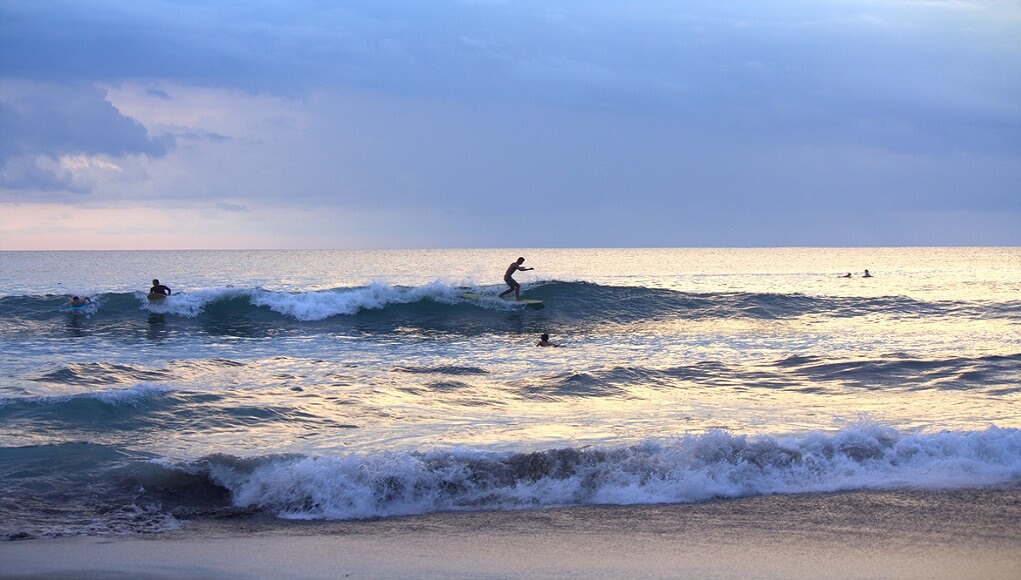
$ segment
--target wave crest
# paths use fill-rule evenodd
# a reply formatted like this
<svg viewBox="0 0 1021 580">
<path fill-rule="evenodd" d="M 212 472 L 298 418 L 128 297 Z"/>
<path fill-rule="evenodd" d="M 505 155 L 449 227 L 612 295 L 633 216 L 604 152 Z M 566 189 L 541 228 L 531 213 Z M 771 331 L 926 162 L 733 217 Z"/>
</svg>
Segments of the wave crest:
<svg viewBox="0 0 1021 580">
<path fill-rule="evenodd" d="M 876 314 L 899 317 L 953 317 L 1021 319 L 1021 301 L 989 303 L 961 301 L 921 301 L 906 297 L 855 298 L 743 292 L 697 293 L 653 288 L 608 286 L 591 283 L 550 281 L 528 286 L 525 295 L 543 300 L 549 308 L 545 314 L 571 324 L 608 324 L 679 318 L 695 320 L 722 319 L 788 319 L 803 316 L 852 317 Z M 432 314 L 435 308 L 462 308 L 480 312 L 513 310 L 516 305 L 498 300 L 465 301 L 460 296 L 465 291 L 495 296 L 499 286 L 466 288 L 439 281 L 417 287 L 400 287 L 377 282 L 361 287 L 299 292 L 278 292 L 261 289 L 221 288 L 182 292 L 156 302 L 149 302 L 144 293 L 122 294 L 103 294 L 95 297 L 94 321 L 136 318 L 140 309 L 158 315 L 171 315 L 189 318 L 262 318 L 271 323 L 274 317 L 299 322 L 312 322 L 369 312 L 401 318 Z M 2 320 L 7 326 L 47 320 L 66 319 L 65 301 L 59 296 L 33 297 L 0 297 L 0 305 L 8 315 Z"/>
</svg>

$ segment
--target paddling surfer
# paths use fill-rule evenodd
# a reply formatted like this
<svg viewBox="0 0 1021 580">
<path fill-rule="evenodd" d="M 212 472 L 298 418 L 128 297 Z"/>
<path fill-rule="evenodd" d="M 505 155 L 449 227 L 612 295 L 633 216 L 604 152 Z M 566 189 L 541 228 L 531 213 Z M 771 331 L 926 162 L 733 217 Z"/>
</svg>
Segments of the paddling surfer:
<svg viewBox="0 0 1021 580">
<path fill-rule="evenodd" d="M 78 296 L 74 296 L 68 299 L 68 303 L 69 307 L 74 308 L 81 308 L 87 305 L 92 303 L 90 297 L 86 296 L 83 298 Z"/>
<path fill-rule="evenodd" d="M 514 280 L 513 275 L 516 271 L 524 271 L 533 270 L 534 268 L 523 267 L 522 265 L 525 260 L 525 257 L 520 257 L 515 261 L 510 264 L 504 276 L 504 280 L 510 288 L 499 294 L 500 299 L 511 292 L 515 292 L 515 300 L 520 301 L 520 284 Z"/>
<path fill-rule="evenodd" d="M 149 291 L 149 296 L 156 296 L 161 297 L 165 296 L 169 296 L 173 293 L 170 288 L 164 285 L 160 284 L 159 279 L 152 279 L 152 286 Z"/>
</svg>

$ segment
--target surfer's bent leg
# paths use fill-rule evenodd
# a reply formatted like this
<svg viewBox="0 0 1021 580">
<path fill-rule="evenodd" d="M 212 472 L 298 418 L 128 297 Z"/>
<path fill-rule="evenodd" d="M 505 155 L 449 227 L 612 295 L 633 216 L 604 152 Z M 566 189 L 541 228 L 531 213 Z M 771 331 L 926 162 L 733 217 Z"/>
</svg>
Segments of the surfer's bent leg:
<svg viewBox="0 0 1021 580">
<path fill-rule="evenodd" d="M 520 286 L 511 276 L 507 275 L 504 278 L 505 283 L 510 287 L 499 295 L 501 297 L 514 291 L 516 295 Z"/>
</svg>

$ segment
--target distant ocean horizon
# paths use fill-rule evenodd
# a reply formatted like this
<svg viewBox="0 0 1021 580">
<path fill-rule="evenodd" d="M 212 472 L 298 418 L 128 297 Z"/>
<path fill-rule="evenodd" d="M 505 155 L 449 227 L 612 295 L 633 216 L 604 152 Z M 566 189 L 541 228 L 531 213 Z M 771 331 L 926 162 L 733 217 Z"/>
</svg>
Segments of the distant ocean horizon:
<svg viewBox="0 0 1021 580">
<path fill-rule="evenodd" d="M 516 247 L 492 246 L 465 246 L 367 247 L 283 247 L 207 247 L 185 248 L 166 247 L 156 248 L 99 248 L 77 247 L 45 248 L 0 248 L 0 252 L 411 252 L 434 251 L 498 251 L 521 252 L 530 250 L 543 251 L 556 250 L 560 251 L 621 250 L 764 250 L 898 250 L 931 249 L 1010 249 L 1021 248 L 1021 244 L 990 245 L 986 244 L 949 245 L 937 244 L 902 244 L 867 246 L 853 244 L 835 245 L 796 244 L 792 245 L 741 245 L 735 246 L 703 245 L 672 246 L 668 245 L 606 246 L 529 246 Z"/>
<path fill-rule="evenodd" d="M 6 501 L 0 504 L 0 539 L 170 531 L 193 519 L 258 513 L 285 519 L 340 520 L 449 511 L 514 510 L 561 506 L 699 502 L 720 498 L 851 490 L 957 489 L 1021 485 L 1021 247 L 795 248 L 666 248 L 333 250 L 0 250 L 0 479 Z M 533 270 L 515 274 L 525 296 L 543 301 L 542 309 L 497 300 L 505 269 L 520 255 Z M 154 277 L 174 290 L 164 301 L 148 301 L 145 293 Z M 89 295 L 90 307 L 71 311 L 66 299 Z M 560 348 L 534 346 L 543 332 Z"/>
</svg>

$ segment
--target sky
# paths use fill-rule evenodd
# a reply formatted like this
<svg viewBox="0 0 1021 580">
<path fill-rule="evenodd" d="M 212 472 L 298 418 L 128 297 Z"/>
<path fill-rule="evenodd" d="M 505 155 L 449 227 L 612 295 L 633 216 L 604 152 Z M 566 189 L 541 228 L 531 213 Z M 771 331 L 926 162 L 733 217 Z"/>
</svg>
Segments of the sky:
<svg viewBox="0 0 1021 580">
<path fill-rule="evenodd" d="M 500 0 L 0 0 L 0 249 L 439 248 L 1021 245 L 1021 3 L 1013 0 L 752 0 L 748 1 Z"/>
</svg>

